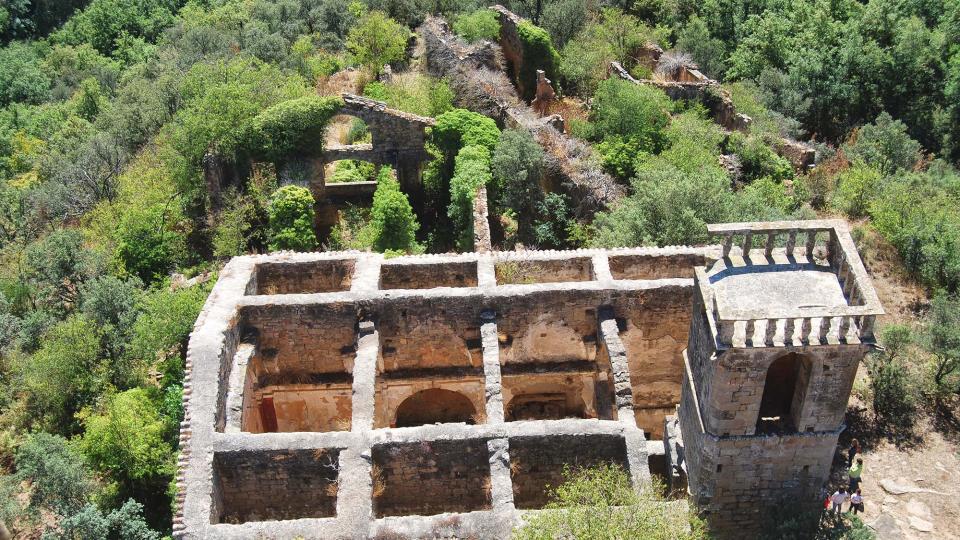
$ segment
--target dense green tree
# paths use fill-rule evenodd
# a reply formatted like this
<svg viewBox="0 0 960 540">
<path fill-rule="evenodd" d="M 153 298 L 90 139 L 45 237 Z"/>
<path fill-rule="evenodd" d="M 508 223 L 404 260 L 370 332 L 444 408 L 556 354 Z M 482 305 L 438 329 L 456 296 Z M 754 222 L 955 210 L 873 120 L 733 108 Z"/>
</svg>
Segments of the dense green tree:
<svg viewBox="0 0 960 540">
<path fill-rule="evenodd" d="M 932 355 L 931 372 L 934 390 L 939 398 L 952 394 L 960 394 L 960 299 L 939 292 L 932 300 L 929 313 L 925 321 L 922 337 L 922 342 L 927 351 Z"/>
<path fill-rule="evenodd" d="M 0 49 L 0 106 L 5 106 L 11 103 L 20 102 L 35 104 L 44 101 L 49 96 L 51 81 L 42 68 L 36 49 L 32 45 L 21 43 L 15 43 Z"/>
<path fill-rule="evenodd" d="M 111 382 L 116 386 L 125 387 L 138 383 L 142 375 L 132 366 L 124 365 L 124 353 L 131 336 L 131 331 L 138 314 L 142 283 L 138 278 L 124 280 L 112 275 L 105 275 L 93 279 L 84 284 L 81 290 L 81 312 L 92 321 L 99 326 L 103 337 L 103 349 L 111 360 L 111 371 L 115 376 Z"/>
<path fill-rule="evenodd" d="M 270 239 L 269 244 L 271 250 L 278 250 L 311 251 L 318 245 L 313 228 L 314 214 L 314 200 L 309 190 L 303 187 L 288 185 L 277 189 L 271 196 L 268 212 L 269 216 Z"/>
<path fill-rule="evenodd" d="M 490 167 L 495 189 L 488 191 L 488 198 L 495 201 L 495 207 L 498 212 L 511 211 L 516 215 L 518 223 L 518 238 L 521 242 L 530 243 L 534 238 L 533 226 L 537 211 L 537 206 L 543 198 L 543 194 L 540 182 L 543 171 L 544 153 L 541 147 L 527 131 L 506 130 L 501 133 L 500 139 L 492 154 Z"/>
<path fill-rule="evenodd" d="M 555 47 L 561 49 L 581 30 L 588 20 L 588 8 L 587 3 L 580 0 L 560 0 L 551 2 L 544 6 L 543 14 L 538 24 L 548 32 Z"/>
<path fill-rule="evenodd" d="M 590 135 L 597 140 L 613 136 L 621 136 L 634 141 L 637 150 L 652 153 L 658 153 L 663 149 L 666 141 L 664 131 L 670 121 L 671 102 L 660 89 L 644 85 L 636 85 L 617 79 L 609 79 L 599 84 L 590 113 Z"/>
<path fill-rule="evenodd" d="M 132 337 L 126 353 L 134 363 L 145 366 L 152 366 L 161 376 L 160 383 L 162 387 L 179 384 L 182 380 L 187 342 L 191 331 L 210 290 L 210 283 L 173 291 L 168 288 L 163 288 L 149 292 L 140 302 L 140 312 L 130 332 Z"/>
<path fill-rule="evenodd" d="M 870 201 L 881 185 L 882 177 L 874 168 L 865 165 L 860 164 L 840 173 L 837 177 L 838 186 L 832 204 L 852 218 L 862 218 L 868 214 Z"/>
<path fill-rule="evenodd" d="M 151 528 L 143 518 L 143 505 L 129 498 L 124 504 L 115 510 L 105 513 L 92 504 L 85 505 L 79 512 L 61 519 L 55 530 L 49 530 L 43 535 L 43 540 L 73 540 L 79 538 L 96 538 L 108 540 L 160 540 L 163 536 Z"/>
<path fill-rule="evenodd" d="M 39 349 L 36 353 L 24 358 L 16 365 L 18 383 L 21 389 L 26 407 L 27 423 L 55 433 L 68 435 L 76 432 L 79 428 L 74 415 L 86 406 L 91 405 L 106 390 L 109 377 L 108 366 L 101 361 L 101 333 L 93 322 L 82 316 L 74 315 L 50 328 L 44 335 Z"/>
<path fill-rule="evenodd" d="M 295 156 L 315 156 L 321 151 L 327 123 L 343 105 L 342 99 L 335 97 L 306 96 L 301 98 L 285 101 L 266 109 L 252 120 L 250 137 L 259 154 L 274 162 Z"/>
<path fill-rule="evenodd" d="M 678 32 L 676 44 L 677 48 L 690 54 L 702 72 L 714 78 L 722 78 L 726 70 L 726 54 L 725 45 L 722 40 L 712 37 L 708 26 L 704 20 L 695 14 L 687 22 Z"/>
<path fill-rule="evenodd" d="M 184 2 L 180 0 L 138 0 L 133 2 L 124 0 L 93 0 L 81 12 L 69 19 L 63 27 L 51 36 L 54 42 L 75 45 L 88 43 L 105 55 L 110 55 L 116 52 L 117 46 L 125 36 L 152 41 L 156 40 L 164 29 L 173 23 L 176 11 Z"/>
<path fill-rule="evenodd" d="M 379 73 L 385 64 L 391 64 L 404 58 L 409 31 L 404 27 L 380 11 L 371 11 L 362 17 L 350 31 L 347 37 L 347 47 L 358 63 L 368 68 L 375 73 Z"/>
<path fill-rule="evenodd" d="M 473 206 L 477 191 L 481 186 L 489 184 L 491 180 L 490 165 L 490 152 L 486 146 L 474 145 L 466 145 L 457 153 L 454 174 L 450 181 L 450 203 L 447 214 L 452 221 L 456 235 L 458 247 L 463 251 L 470 251 L 473 247 Z"/>
<path fill-rule="evenodd" d="M 172 212 L 167 204 L 154 204 L 130 213 L 125 214 L 117 225 L 115 256 L 125 274 L 137 277 L 147 284 L 161 279 L 185 258 L 186 249 L 184 237 L 175 228 L 178 224 L 174 222 Z"/>
<path fill-rule="evenodd" d="M 34 289 L 37 304 L 58 313 L 65 313 L 76 307 L 80 285 L 98 272 L 96 260 L 92 253 L 84 248 L 82 235 L 79 231 L 71 229 L 59 229 L 27 247 L 25 254 L 24 280 Z"/>
<path fill-rule="evenodd" d="M 391 169 L 385 167 L 380 170 L 377 180 L 377 188 L 374 194 L 370 221 L 373 249 L 382 252 L 395 252 L 410 253 L 417 252 L 420 248 L 416 242 L 415 235 L 419 227 L 416 217 L 406 195 L 400 190 L 400 186 Z"/>
<path fill-rule="evenodd" d="M 80 509 L 86 503 L 88 494 L 93 486 L 90 475 L 81 456 L 75 453 L 64 438 L 47 433 L 37 432 L 27 437 L 16 453 L 16 477 L 18 481 L 30 483 L 29 504 L 32 509 L 48 508 L 62 514 L 70 514 Z"/>
<path fill-rule="evenodd" d="M 902 122 L 895 120 L 885 112 L 877 117 L 874 123 L 866 125 L 859 129 L 853 140 L 849 143 L 844 145 L 843 149 L 848 158 L 853 161 L 861 161 L 872 167 L 876 168 L 881 174 L 889 175 L 901 169 L 910 170 L 920 157 L 920 144 L 908 136 L 906 127 Z"/>
<path fill-rule="evenodd" d="M 148 520 L 155 526 L 165 526 L 170 517 L 170 508 L 164 505 L 165 489 L 173 475 L 176 467 L 174 453 L 165 438 L 166 426 L 153 400 L 146 389 L 136 388 L 112 396 L 101 411 L 84 418 L 85 431 L 79 442 L 79 447 L 92 466 L 105 475 L 105 479 L 116 486 L 115 497 L 122 501 L 132 497 L 146 506 Z"/>
</svg>

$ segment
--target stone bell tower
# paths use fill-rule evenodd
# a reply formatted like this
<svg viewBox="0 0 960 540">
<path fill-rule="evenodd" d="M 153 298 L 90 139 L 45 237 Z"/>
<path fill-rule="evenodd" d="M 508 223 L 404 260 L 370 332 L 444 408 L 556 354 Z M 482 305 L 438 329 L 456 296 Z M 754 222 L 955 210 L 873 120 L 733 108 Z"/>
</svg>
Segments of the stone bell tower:
<svg viewBox="0 0 960 540">
<path fill-rule="evenodd" d="M 681 403 L 674 424 L 679 423 L 667 445 L 679 450 L 681 468 L 685 468 L 690 496 L 705 516 L 712 532 L 723 538 L 760 530 L 771 506 L 814 506 L 822 502 L 821 491 L 828 478 L 839 435 L 843 431 L 845 410 L 859 362 L 874 344 L 873 328 L 875 317 L 884 313 L 844 221 L 808 221 L 711 225 L 708 232 L 723 239 L 723 257 L 710 267 L 696 267 L 693 315 L 684 363 Z"/>
</svg>

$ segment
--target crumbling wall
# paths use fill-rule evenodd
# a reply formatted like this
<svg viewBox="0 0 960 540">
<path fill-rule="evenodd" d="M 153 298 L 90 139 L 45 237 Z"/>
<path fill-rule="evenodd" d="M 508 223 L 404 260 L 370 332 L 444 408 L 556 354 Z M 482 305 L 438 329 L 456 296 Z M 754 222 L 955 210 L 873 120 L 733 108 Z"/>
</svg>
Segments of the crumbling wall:
<svg viewBox="0 0 960 540">
<path fill-rule="evenodd" d="M 262 362 L 268 371 L 298 376 L 313 374 L 340 373 L 351 373 L 355 349 L 357 316 L 356 307 L 343 305 L 307 306 L 266 305 L 248 307 L 243 310 L 243 328 L 246 335 L 256 336 L 257 350 L 255 361 Z"/>
<path fill-rule="evenodd" d="M 279 450 L 275 451 L 252 451 L 222 452 L 214 455 L 213 463 L 216 491 L 212 520 L 216 523 L 235 523 L 248 521 L 311 518 L 334 516 L 336 509 L 338 469 L 338 452 L 334 450 L 315 451 L 297 450 Z"/>
<path fill-rule="evenodd" d="M 372 451 L 374 492 L 374 512 L 377 517 L 405 515 L 430 515 L 451 512 L 466 512 L 490 508 L 491 501 L 487 444 L 483 438 L 453 441 L 427 441 L 405 444 L 375 445 Z"/>
</svg>

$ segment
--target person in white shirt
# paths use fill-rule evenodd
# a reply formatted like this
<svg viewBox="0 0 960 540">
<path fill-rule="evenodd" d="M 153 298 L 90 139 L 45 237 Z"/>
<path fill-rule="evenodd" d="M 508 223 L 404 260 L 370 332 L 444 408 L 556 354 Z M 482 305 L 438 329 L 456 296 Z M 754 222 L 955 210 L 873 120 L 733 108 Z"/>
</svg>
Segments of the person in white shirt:
<svg viewBox="0 0 960 540">
<path fill-rule="evenodd" d="M 855 493 L 851 497 L 851 509 L 853 514 L 862 513 L 863 511 L 863 500 L 861 490 L 857 489 Z"/>
<path fill-rule="evenodd" d="M 841 488 L 831 496 L 832 507 L 832 511 L 836 514 L 842 513 L 842 507 L 843 503 L 849 499 L 849 495 L 845 488 Z"/>
</svg>

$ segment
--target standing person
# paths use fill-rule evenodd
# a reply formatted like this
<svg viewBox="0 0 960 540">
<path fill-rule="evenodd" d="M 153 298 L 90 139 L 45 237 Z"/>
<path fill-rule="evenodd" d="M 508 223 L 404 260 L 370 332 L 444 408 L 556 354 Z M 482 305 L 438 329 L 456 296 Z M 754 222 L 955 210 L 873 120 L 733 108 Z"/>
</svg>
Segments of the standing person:
<svg viewBox="0 0 960 540">
<path fill-rule="evenodd" d="M 832 509 L 833 513 L 839 515 L 841 512 L 843 503 L 849 499 L 849 496 L 845 488 L 840 487 L 831 497 Z"/>
<path fill-rule="evenodd" d="M 860 444 L 856 438 L 851 441 L 851 445 L 848 450 L 847 461 L 847 467 L 849 468 L 853 466 L 855 456 L 861 452 Z"/>
<path fill-rule="evenodd" d="M 858 512 L 863 513 L 864 510 L 863 505 L 863 500 L 861 492 L 861 489 L 858 488 L 855 493 L 851 497 L 851 503 L 850 510 L 854 513 L 852 514 L 857 514 Z"/>
<path fill-rule="evenodd" d="M 850 467 L 848 474 L 849 476 L 849 488 L 852 493 L 857 490 L 861 481 L 862 472 L 864 467 L 863 463 L 863 459 L 858 457 L 854 466 Z"/>
</svg>

